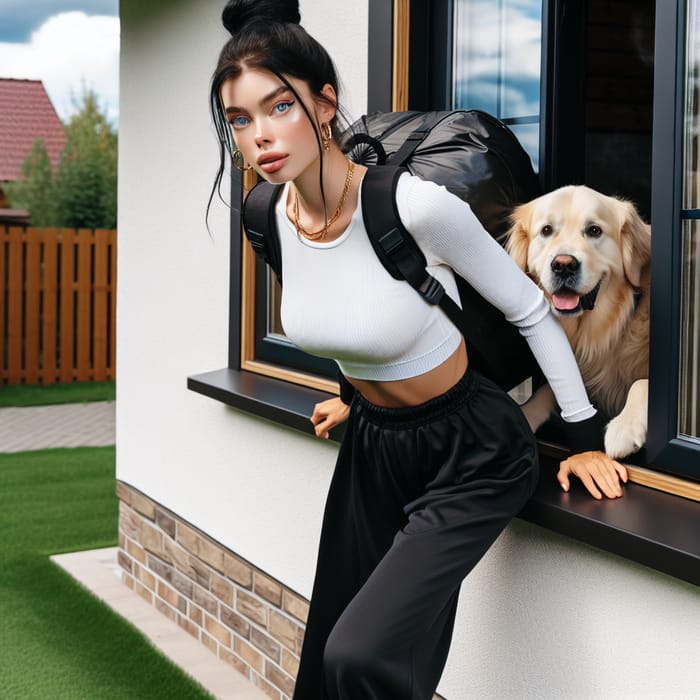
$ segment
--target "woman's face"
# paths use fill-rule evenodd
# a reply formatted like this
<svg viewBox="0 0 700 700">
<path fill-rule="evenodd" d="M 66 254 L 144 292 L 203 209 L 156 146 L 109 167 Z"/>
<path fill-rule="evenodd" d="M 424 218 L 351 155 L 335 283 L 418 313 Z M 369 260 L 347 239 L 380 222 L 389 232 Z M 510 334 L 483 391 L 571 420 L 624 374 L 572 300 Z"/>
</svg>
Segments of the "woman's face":
<svg viewBox="0 0 700 700">
<path fill-rule="evenodd" d="M 225 81 L 220 90 L 221 100 L 226 117 L 230 124 L 236 145 L 242 152 L 246 161 L 265 179 L 273 183 L 280 183 L 294 180 L 309 170 L 319 160 L 319 150 L 315 130 L 293 92 L 273 73 L 254 69 L 244 69 L 239 77 Z M 313 99 L 307 84 L 301 80 L 287 78 L 304 102 L 310 113 L 317 116 L 320 124 L 330 120 L 334 114 L 333 108 L 321 101 Z"/>
</svg>

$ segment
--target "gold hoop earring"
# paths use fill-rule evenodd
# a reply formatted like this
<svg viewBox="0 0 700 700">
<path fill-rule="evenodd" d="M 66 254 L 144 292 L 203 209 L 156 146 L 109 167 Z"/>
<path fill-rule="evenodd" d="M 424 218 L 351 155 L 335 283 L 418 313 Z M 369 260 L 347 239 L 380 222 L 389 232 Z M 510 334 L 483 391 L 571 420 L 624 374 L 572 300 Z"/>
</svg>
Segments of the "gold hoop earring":
<svg viewBox="0 0 700 700">
<path fill-rule="evenodd" d="M 252 169 L 252 165 L 245 166 L 245 160 L 242 152 L 240 149 L 236 148 L 231 154 L 234 167 L 241 172 L 245 172 Z"/>
<path fill-rule="evenodd" d="M 325 123 L 321 125 L 321 134 L 322 144 L 325 151 L 330 151 L 330 144 L 332 140 L 332 131 L 330 123 Z"/>
</svg>

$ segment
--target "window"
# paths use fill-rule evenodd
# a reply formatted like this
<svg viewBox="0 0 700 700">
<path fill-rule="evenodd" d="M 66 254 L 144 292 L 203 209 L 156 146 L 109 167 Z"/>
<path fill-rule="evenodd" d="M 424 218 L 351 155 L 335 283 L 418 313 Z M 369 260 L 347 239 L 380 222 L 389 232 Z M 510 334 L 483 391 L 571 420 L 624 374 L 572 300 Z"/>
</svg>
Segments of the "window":
<svg viewBox="0 0 700 700">
<path fill-rule="evenodd" d="M 658 55 L 656 61 L 656 121 L 654 127 L 654 150 L 652 240 L 652 321 L 648 450 L 655 466 L 700 481 L 700 434 L 698 393 L 700 358 L 700 251 L 698 227 L 700 219 L 699 176 L 698 169 L 700 150 L 698 139 L 699 118 L 700 30 L 698 23 L 700 7 L 698 0 L 675 0 L 658 15 Z"/>
<path fill-rule="evenodd" d="M 439 3 L 411 0 L 406 104 L 391 102 L 391 87 L 379 91 L 371 79 L 369 109 L 428 109 L 477 108 L 496 114 L 514 131 L 538 168 L 544 190 L 577 181 L 633 200 L 652 226 L 654 251 L 648 456 L 653 468 L 700 480 L 700 179 L 698 175 L 700 118 L 698 0 L 674 0 L 675 14 L 664 9 L 657 14 L 655 0 L 587 0 L 448 0 Z M 242 261 L 245 272 L 239 366 L 326 390 L 333 386 L 334 365 L 299 352 L 283 335 L 279 318 L 279 289 L 264 266 L 251 259 Z M 407 12 L 408 2 L 384 0 L 370 6 L 376 20 L 370 42 L 375 60 L 387 62 L 397 55 L 396 36 L 392 51 L 387 49 L 385 38 L 392 7 Z M 376 81 L 387 87 L 385 70 Z"/>
<path fill-rule="evenodd" d="M 542 0 L 502 0 L 496 3 L 489 0 L 456 0 L 454 10 L 453 88 L 452 104 L 455 109 L 480 109 L 497 117 L 507 124 L 520 140 L 537 170 L 539 158 L 539 133 Z"/>
<path fill-rule="evenodd" d="M 654 467 L 700 481 L 700 432 L 698 422 L 698 365 L 700 354 L 698 339 L 700 308 L 698 301 L 698 276 L 700 268 L 698 253 L 698 223 L 700 219 L 700 205 L 698 195 L 698 71 L 699 52 L 698 0 L 678 0 L 664 5 L 664 11 L 657 14 L 657 55 L 655 61 L 655 110 L 652 189 L 652 276 L 648 454 Z"/>
<path fill-rule="evenodd" d="M 334 362 L 315 357 L 301 351 L 284 335 L 280 315 L 281 288 L 274 275 L 264 263 L 256 258 L 246 242 L 242 247 L 240 266 L 242 272 L 240 282 L 240 302 L 236 295 L 232 295 L 232 306 L 230 334 L 230 366 L 316 388 L 320 390 L 334 392 L 336 367 Z M 254 179 L 242 183 L 234 171 L 232 179 L 232 202 L 241 201 L 241 192 L 255 185 Z M 232 246 L 238 247 L 242 244 L 239 232 L 233 232 Z M 240 227 L 240 217 L 235 215 L 232 222 L 232 228 Z M 240 303 L 240 316 L 236 315 L 235 303 Z M 236 268 L 236 260 L 232 260 L 232 270 Z M 234 348 L 238 337 L 240 341 L 238 348 Z"/>
<path fill-rule="evenodd" d="M 536 169 L 539 158 L 539 108 L 540 98 L 541 2 L 537 0 L 457 0 L 453 3 L 411 2 L 409 23 L 406 2 L 395 2 L 396 18 L 394 32 L 397 26 L 411 27 L 410 43 L 419 46 L 423 44 L 421 17 L 427 12 L 435 14 L 429 25 L 438 29 L 431 41 L 434 47 L 444 45 L 445 23 L 455 28 L 447 46 L 455 48 L 453 53 L 431 50 L 436 55 L 431 67 L 447 62 L 443 72 L 449 81 L 446 108 L 477 108 L 497 116 L 510 126 L 528 152 Z M 330 377 L 334 376 L 335 364 L 311 357 L 298 350 L 284 335 L 279 316 L 280 288 L 271 272 L 261 262 L 250 259 L 243 262 L 249 268 L 247 307 L 242 318 L 242 367 L 275 375 L 279 372 L 270 366 L 281 365 L 291 370 L 284 377 L 302 383 L 314 382 L 307 373 Z M 408 105 L 397 104 L 396 100 L 373 107 L 385 109 L 418 108 L 415 104 L 418 98 L 411 99 L 411 91 L 420 92 L 415 79 L 409 88 Z M 428 82 L 432 82 L 424 67 L 419 68 L 415 58 L 419 52 L 415 51 L 410 70 Z M 385 32 L 386 7 L 375 10 L 378 29 Z M 394 59 L 401 51 L 395 44 L 393 48 Z M 394 84 L 395 94 L 401 90 Z"/>
<path fill-rule="evenodd" d="M 255 260 L 254 308 L 248 310 L 254 318 L 248 320 L 254 340 L 242 361 L 244 366 L 248 363 L 248 368 L 265 373 L 266 367 L 280 365 L 287 367 L 290 371 L 284 375 L 286 379 L 309 385 L 316 385 L 323 388 L 331 387 L 319 377 L 333 378 L 337 370 L 334 362 L 311 356 L 301 351 L 285 336 L 280 317 L 281 288 L 274 275 L 261 261 Z M 276 375 L 278 371 L 270 370 Z"/>
<path fill-rule="evenodd" d="M 699 120 L 700 0 L 666 0 L 656 12 L 656 0 L 543 0 L 541 16 L 540 112 L 507 108 L 501 117 L 539 119 L 539 172 L 543 187 L 550 188 L 596 176 L 603 191 L 615 179 L 627 188 L 633 180 L 653 226 L 652 317 L 649 429 L 647 449 L 652 467 L 682 478 L 637 469 L 635 480 L 654 489 L 631 483 L 628 498 L 595 504 L 582 490 L 563 495 L 553 479 L 543 479 L 522 518 L 692 583 L 699 584 L 698 508 L 700 471 L 700 452 L 698 395 L 700 355 L 700 232 Z M 264 333 L 284 349 L 277 320 L 267 305 L 266 273 L 253 278 L 255 262 L 241 241 L 240 210 L 242 188 L 239 175 L 234 171 L 232 189 L 230 318 L 228 367 L 187 378 L 190 389 L 259 416 L 306 433 L 314 432 L 308 419 L 314 403 L 328 398 L 327 391 L 297 385 L 307 377 L 297 373 L 291 381 L 273 360 L 261 361 L 256 355 L 253 326 L 263 318 Z M 450 109 L 454 96 L 454 56 L 463 39 L 456 34 L 456 0 L 394 0 L 370 0 L 368 111 L 398 109 Z M 409 70 L 398 80 L 392 66 L 405 47 L 386 39 L 401 37 L 391 16 L 404 18 L 410 8 Z M 506 24 L 535 11 L 532 0 L 489 0 Z M 634 157 L 615 162 L 614 167 L 596 167 L 597 152 L 622 145 Z M 494 80 L 496 94 L 519 84 L 507 61 Z M 561 452 L 540 446 L 544 468 L 554 470 Z M 507 47 L 509 28 L 503 27 L 495 47 Z M 255 306 L 255 281 L 258 286 L 258 315 Z M 263 366 L 263 376 L 248 370 Z M 525 96 L 532 88 L 520 86 Z M 341 438 L 342 427 L 331 438 Z M 616 68 L 614 77 L 605 66 Z"/>
<path fill-rule="evenodd" d="M 698 175 L 700 116 L 700 25 L 700 0 L 675 0 L 658 8 L 655 0 L 454 0 L 436 3 L 412 0 L 410 105 L 412 109 L 479 108 L 496 114 L 512 128 L 538 168 L 544 190 L 579 182 L 632 200 L 653 228 L 653 261 L 650 422 L 647 455 L 651 468 L 700 480 L 700 179 Z M 428 57 L 428 68 L 417 66 Z"/>
</svg>

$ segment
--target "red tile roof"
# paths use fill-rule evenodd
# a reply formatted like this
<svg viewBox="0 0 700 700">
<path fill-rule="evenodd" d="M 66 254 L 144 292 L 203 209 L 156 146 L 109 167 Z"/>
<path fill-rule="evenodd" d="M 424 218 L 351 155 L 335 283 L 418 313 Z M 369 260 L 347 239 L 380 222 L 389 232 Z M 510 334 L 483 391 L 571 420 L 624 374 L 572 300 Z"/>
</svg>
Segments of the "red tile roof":
<svg viewBox="0 0 700 700">
<path fill-rule="evenodd" d="M 66 140 L 64 128 L 49 98 L 41 81 L 8 79 L 0 78 L 0 181 L 15 181 L 21 178 L 21 163 L 30 151 L 35 140 L 40 137 L 44 139 L 48 154 L 55 167 Z"/>
</svg>

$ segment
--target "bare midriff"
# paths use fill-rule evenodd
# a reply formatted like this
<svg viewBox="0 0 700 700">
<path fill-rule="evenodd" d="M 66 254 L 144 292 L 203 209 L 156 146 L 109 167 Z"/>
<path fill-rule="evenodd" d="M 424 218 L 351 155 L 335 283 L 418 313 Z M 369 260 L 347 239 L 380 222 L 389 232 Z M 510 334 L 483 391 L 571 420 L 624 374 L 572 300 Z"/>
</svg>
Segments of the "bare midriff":
<svg viewBox="0 0 700 700">
<path fill-rule="evenodd" d="M 468 364 L 468 358 L 464 338 L 458 348 L 450 357 L 437 367 L 423 374 L 406 379 L 389 381 L 377 381 L 365 380 L 348 377 L 348 381 L 371 403 L 382 407 L 395 408 L 420 405 L 446 392 L 458 383 L 466 371 Z"/>
</svg>

